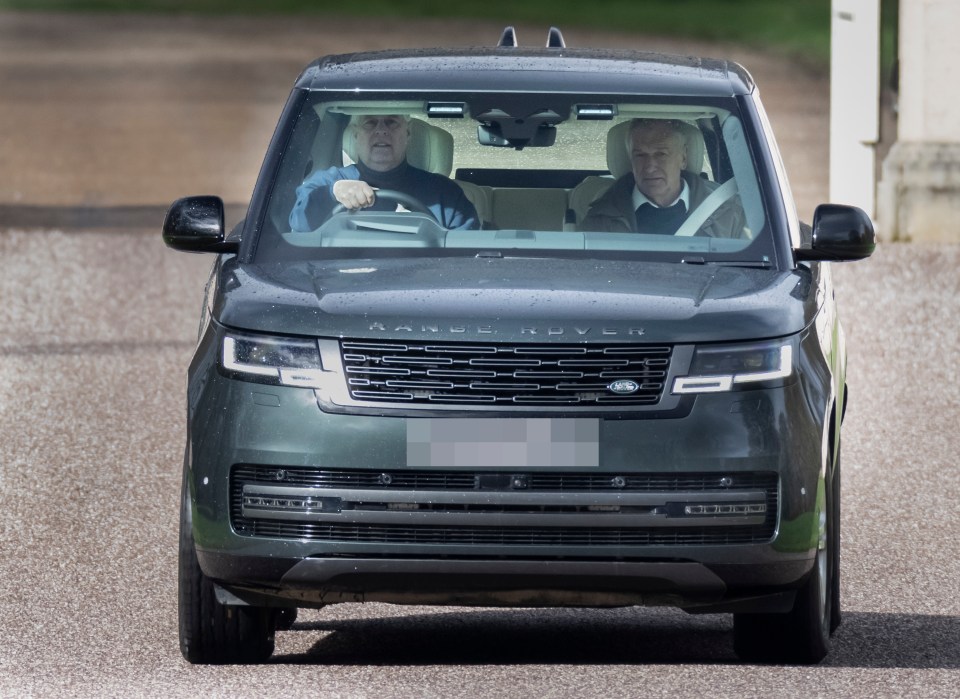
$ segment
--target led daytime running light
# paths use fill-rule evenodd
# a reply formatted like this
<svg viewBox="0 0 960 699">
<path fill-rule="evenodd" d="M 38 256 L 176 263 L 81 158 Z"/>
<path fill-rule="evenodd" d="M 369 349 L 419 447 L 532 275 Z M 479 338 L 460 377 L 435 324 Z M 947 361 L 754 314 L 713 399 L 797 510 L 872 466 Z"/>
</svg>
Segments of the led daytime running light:
<svg viewBox="0 0 960 699">
<path fill-rule="evenodd" d="M 733 383 L 742 383 L 774 380 L 788 377 L 792 372 L 792 345 L 787 344 L 780 348 L 780 367 L 772 371 L 733 375 Z"/>
<path fill-rule="evenodd" d="M 238 355 L 237 339 L 228 335 L 223 338 L 223 346 L 222 365 L 227 370 L 242 375 L 261 377 L 271 380 L 268 382 L 287 386 L 318 389 L 323 387 L 324 372 L 322 368 L 289 366 L 277 366 L 270 364 L 256 364 L 240 361 Z"/>
<path fill-rule="evenodd" d="M 709 376 L 695 376 L 679 377 L 675 379 L 673 390 L 674 394 L 701 393 L 713 393 L 730 391 L 735 384 L 741 384 L 776 380 L 789 377 L 793 370 L 793 345 L 788 343 L 779 347 L 780 361 L 779 367 L 769 371 Z"/>
<path fill-rule="evenodd" d="M 279 379 L 280 373 L 279 369 L 275 367 L 265 366 L 239 362 L 236 358 L 236 341 L 233 337 L 227 336 L 223 338 L 223 365 L 226 369 L 240 373 L 276 378 Z"/>
</svg>

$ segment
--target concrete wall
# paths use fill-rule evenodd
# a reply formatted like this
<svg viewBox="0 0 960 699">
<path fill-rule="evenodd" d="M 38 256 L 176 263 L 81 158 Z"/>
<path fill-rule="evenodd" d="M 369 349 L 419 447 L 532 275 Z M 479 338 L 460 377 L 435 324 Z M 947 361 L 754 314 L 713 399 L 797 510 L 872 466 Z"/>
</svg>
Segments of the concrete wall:
<svg viewBox="0 0 960 699">
<path fill-rule="evenodd" d="M 960 46 L 957 36 L 960 31 L 960 0 L 900 0 L 899 51 L 900 61 L 898 138 L 884 162 L 878 190 L 878 223 L 883 238 L 890 240 L 939 241 L 960 242 Z"/>
</svg>

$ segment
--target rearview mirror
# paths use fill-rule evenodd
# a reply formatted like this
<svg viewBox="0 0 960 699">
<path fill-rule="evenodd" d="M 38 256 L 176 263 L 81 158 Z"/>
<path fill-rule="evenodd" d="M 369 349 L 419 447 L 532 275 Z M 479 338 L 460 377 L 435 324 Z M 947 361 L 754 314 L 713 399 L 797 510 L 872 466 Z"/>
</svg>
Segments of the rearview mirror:
<svg viewBox="0 0 960 699">
<path fill-rule="evenodd" d="M 487 125 L 478 125 L 478 143 L 485 146 L 512 147 L 519 150 L 525 147 L 548 147 L 554 145 L 556 138 L 556 127 L 550 126 L 540 126 L 531 132 L 509 137 L 505 136 L 499 122 Z"/>
</svg>

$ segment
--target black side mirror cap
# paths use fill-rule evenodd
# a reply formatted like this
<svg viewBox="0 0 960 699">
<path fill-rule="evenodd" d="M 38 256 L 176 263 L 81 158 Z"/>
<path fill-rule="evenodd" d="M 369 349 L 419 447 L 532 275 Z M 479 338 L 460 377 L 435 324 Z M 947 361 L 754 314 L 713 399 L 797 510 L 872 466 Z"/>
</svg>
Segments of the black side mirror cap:
<svg viewBox="0 0 960 699">
<path fill-rule="evenodd" d="M 816 208 L 813 221 L 811 247 L 794 250 L 797 261 L 846 261 L 863 259 L 870 256 L 876 248 L 876 234 L 871 219 L 863 210 L 852 206 L 829 204 L 822 204 Z"/>
<path fill-rule="evenodd" d="M 193 252 L 236 253 L 239 248 L 239 242 L 235 240 L 225 241 L 224 206 L 222 200 L 216 196 L 205 195 L 188 197 L 179 199 L 172 204 L 164 220 L 162 234 L 165 244 L 171 248 L 180 251 Z"/>
</svg>

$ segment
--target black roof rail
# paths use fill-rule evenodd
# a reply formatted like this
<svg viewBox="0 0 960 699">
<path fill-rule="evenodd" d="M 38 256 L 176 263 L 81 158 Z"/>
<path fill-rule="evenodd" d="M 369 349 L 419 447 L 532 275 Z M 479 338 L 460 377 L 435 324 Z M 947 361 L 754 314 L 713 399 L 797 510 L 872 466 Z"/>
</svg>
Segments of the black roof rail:
<svg viewBox="0 0 960 699">
<path fill-rule="evenodd" d="M 516 34 L 515 30 L 513 26 L 508 26 L 504 28 L 497 47 L 516 47 L 518 46 Z"/>
<path fill-rule="evenodd" d="M 561 31 L 556 27 L 550 27 L 546 47 L 551 48 L 565 48 L 565 43 Z"/>
</svg>

